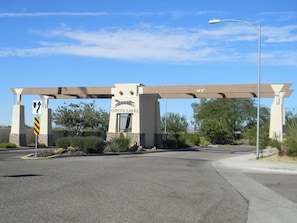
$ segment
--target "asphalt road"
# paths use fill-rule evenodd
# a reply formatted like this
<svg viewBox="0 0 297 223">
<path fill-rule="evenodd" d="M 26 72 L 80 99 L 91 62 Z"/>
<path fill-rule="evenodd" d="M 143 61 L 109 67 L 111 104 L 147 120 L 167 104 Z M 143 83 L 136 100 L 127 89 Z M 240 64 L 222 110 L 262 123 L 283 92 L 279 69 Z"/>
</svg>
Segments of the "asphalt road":
<svg viewBox="0 0 297 223">
<path fill-rule="evenodd" d="M 96 156 L 59 158 L 43 160 L 23 160 L 18 157 L 30 151 L 0 151 L 0 222 L 69 222 L 73 223 L 78 222 L 164 222 L 246 222 L 248 209 L 248 202 L 228 183 L 218 174 L 211 164 L 213 160 L 240 155 L 250 151 L 250 148 L 233 148 L 215 148 L 198 151 L 182 151 L 124 155 Z"/>
</svg>

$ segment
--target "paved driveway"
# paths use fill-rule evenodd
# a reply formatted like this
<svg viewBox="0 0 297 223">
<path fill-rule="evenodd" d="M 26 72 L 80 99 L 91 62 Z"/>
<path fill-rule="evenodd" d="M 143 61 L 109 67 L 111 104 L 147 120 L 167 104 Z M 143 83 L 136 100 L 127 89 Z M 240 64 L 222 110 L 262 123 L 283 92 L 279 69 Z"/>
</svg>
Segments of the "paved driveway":
<svg viewBox="0 0 297 223">
<path fill-rule="evenodd" d="M 239 151 L 232 152 L 228 151 L 217 153 L 209 153 L 209 157 L 202 151 L 185 151 L 148 154 L 59 158 L 44 160 L 22 160 L 16 157 L 16 152 L 0 161 L 0 222 L 93 222 L 213 222 L 245 222 L 247 217 L 248 203 L 239 193 L 216 172 L 210 163 L 215 157 L 232 156 Z"/>
</svg>

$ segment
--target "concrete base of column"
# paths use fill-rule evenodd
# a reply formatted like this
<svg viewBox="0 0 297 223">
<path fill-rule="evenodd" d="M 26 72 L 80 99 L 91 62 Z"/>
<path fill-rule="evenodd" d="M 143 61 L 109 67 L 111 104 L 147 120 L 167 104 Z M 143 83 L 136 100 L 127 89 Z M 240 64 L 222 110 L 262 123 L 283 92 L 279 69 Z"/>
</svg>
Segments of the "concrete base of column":
<svg viewBox="0 0 297 223">
<path fill-rule="evenodd" d="M 45 145 L 46 147 L 50 146 L 54 146 L 54 144 L 53 135 L 41 134 L 38 136 L 38 140 L 40 145 Z"/>
<path fill-rule="evenodd" d="M 26 134 L 17 134 L 11 133 L 9 137 L 9 142 L 16 144 L 17 148 L 18 147 L 26 146 Z"/>
<path fill-rule="evenodd" d="M 163 148 L 163 138 L 162 140 L 163 134 L 155 134 L 155 146 L 158 148 Z"/>
<path fill-rule="evenodd" d="M 125 137 L 129 138 L 131 141 L 131 146 L 134 145 L 134 141 L 135 143 L 136 141 L 137 145 L 145 147 L 145 135 L 140 133 L 111 133 L 107 132 L 106 139 L 106 141 L 110 141 L 114 138 L 116 137 L 120 137 L 122 135 Z"/>
</svg>

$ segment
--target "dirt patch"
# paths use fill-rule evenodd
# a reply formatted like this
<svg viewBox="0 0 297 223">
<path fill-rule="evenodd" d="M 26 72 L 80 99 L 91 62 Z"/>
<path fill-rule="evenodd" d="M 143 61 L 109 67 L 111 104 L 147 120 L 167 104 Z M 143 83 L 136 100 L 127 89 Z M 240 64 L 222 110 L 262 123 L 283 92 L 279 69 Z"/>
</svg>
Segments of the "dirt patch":
<svg viewBox="0 0 297 223">
<path fill-rule="evenodd" d="M 297 163 L 297 158 L 295 157 L 285 156 L 287 155 L 280 156 L 277 154 L 273 154 L 273 155 L 261 158 L 259 159 L 263 161 L 276 162 L 280 162 L 293 163 Z"/>
</svg>

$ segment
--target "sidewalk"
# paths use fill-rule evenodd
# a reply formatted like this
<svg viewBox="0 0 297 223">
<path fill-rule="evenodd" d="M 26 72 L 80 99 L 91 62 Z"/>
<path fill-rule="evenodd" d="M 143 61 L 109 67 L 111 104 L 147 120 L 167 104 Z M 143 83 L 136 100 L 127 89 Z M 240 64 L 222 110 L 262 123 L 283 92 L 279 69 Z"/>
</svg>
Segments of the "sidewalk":
<svg viewBox="0 0 297 223">
<path fill-rule="evenodd" d="M 245 175 L 244 173 L 266 173 L 289 174 L 297 174 L 297 163 L 267 162 L 255 159 L 255 154 L 251 154 L 242 156 L 215 161 L 212 164 L 222 177 L 223 177 L 241 193 L 241 195 L 249 201 L 248 223 L 252 223 L 256 222 L 258 223 L 275 222 L 273 223 L 297 222 L 297 204 L 285 198 Z"/>
<path fill-rule="evenodd" d="M 230 158 L 225 159 L 217 161 L 220 165 L 225 167 L 235 169 L 242 172 L 260 172 L 258 171 L 265 172 L 276 173 L 293 174 L 297 174 L 297 161 L 296 163 L 274 162 L 264 161 L 260 159 L 256 161 L 256 157 L 254 153 L 252 153 L 247 155 Z"/>
</svg>

